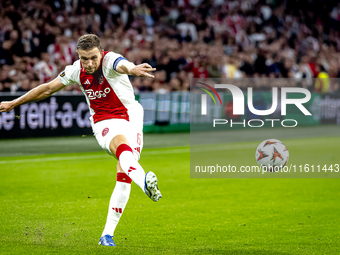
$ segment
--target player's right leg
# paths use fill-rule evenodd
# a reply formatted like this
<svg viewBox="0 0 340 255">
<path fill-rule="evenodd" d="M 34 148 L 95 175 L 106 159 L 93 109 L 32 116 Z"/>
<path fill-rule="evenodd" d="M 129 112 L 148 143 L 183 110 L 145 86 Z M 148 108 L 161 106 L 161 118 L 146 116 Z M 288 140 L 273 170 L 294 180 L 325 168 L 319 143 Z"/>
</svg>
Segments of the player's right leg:
<svg viewBox="0 0 340 255">
<path fill-rule="evenodd" d="M 131 180 L 123 171 L 120 166 L 119 161 L 117 163 L 117 178 L 116 185 L 113 192 L 110 200 L 107 218 L 104 230 L 101 237 L 99 241 L 99 245 L 108 246 L 116 246 L 113 240 L 114 232 L 128 202 L 131 189 Z"/>
</svg>

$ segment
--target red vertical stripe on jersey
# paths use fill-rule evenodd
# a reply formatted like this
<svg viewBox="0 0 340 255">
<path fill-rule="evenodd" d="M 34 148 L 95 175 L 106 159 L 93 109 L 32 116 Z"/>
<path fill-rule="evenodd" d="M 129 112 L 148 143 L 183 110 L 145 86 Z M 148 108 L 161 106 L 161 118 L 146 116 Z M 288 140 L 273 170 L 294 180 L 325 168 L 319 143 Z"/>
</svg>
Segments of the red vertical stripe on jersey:
<svg viewBox="0 0 340 255">
<path fill-rule="evenodd" d="M 103 53 L 99 69 L 95 73 L 91 74 L 87 74 L 85 70 L 81 64 L 80 80 L 81 84 L 85 91 L 86 95 L 90 102 L 90 106 L 95 112 L 93 116 L 94 123 L 98 122 L 102 120 L 115 118 L 120 119 L 124 119 L 129 121 L 129 117 L 127 109 L 122 103 L 117 96 L 103 74 L 102 69 L 102 63 L 104 56 L 109 52 L 105 51 Z"/>
</svg>

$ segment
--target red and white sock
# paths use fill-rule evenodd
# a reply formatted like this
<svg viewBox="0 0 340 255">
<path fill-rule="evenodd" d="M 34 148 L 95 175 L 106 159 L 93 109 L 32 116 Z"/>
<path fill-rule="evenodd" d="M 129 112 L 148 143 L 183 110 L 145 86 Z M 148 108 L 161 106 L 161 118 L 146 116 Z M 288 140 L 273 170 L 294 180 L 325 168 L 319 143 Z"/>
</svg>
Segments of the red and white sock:
<svg viewBox="0 0 340 255">
<path fill-rule="evenodd" d="M 122 169 L 143 191 L 144 193 L 145 178 L 145 174 L 144 170 L 135 158 L 132 151 L 131 147 L 126 144 L 122 144 L 120 145 L 119 145 L 116 151 L 116 156 L 118 159 L 120 163 L 120 165 Z"/>
<path fill-rule="evenodd" d="M 110 200 L 108 214 L 106 223 L 102 236 L 109 235 L 113 235 L 113 234 L 122 214 L 126 205 L 128 201 L 131 189 L 131 179 L 124 173 L 117 173 L 117 181 Z"/>
</svg>

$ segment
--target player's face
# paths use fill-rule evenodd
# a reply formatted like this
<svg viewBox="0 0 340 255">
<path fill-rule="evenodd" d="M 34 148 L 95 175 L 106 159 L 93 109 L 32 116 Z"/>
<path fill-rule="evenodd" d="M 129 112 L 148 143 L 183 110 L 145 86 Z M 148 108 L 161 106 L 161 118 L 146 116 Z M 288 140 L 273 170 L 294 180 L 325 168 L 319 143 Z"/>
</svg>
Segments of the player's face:
<svg viewBox="0 0 340 255">
<path fill-rule="evenodd" d="M 78 50 L 78 55 L 83 67 L 88 74 L 92 74 L 96 71 L 98 70 L 102 56 L 102 52 L 96 47 L 93 48 L 89 50 Z"/>
</svg>

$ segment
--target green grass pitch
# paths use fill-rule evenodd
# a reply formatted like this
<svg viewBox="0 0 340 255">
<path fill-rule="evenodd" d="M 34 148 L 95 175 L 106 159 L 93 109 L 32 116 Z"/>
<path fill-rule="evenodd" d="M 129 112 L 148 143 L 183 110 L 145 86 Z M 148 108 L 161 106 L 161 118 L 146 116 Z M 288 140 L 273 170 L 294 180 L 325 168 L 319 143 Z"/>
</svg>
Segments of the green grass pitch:
<svg viewBox="0 0 340 255">
<path fill-rule="evenodd" d="M 140 162 L 146 171 L 151 170 L 157 174 L 163 199 L 156 203 L 151 201 L 140 189 L 137 185 L 133 184 L 129 202 L 117 228 L 114 239 L 118 247 L 99 247 L 98 242 L 105 223 L 110 197 L 115 184 L 116 170 L 116 161 L 101 151 L 42 155 L 32 155 L 16 157 L 0 157 L 0 254 L 193 254 L 340 254 L 340 248 L 340 188 L 340 179 L 198 179 L 190 178 L 190 164 L 189 145 L 180 147 L 154 148 L 144 148 Z M 334 140 L 315 138 L 323 150 L 317 151 L 317 157 L 324 157 L 340 161 L 340 146 L 326 146 L 331 142 L 339 144 L 339 138 L 334 136 Z M 296 151 L 295 160 L 307 156 L 303 154 L 304 139 L 295 138 L 290 141 L 289 151 Z M 237 158 L 243 151 L 237 149 L 228 151 L 230 158 Z"/>
</svg>

